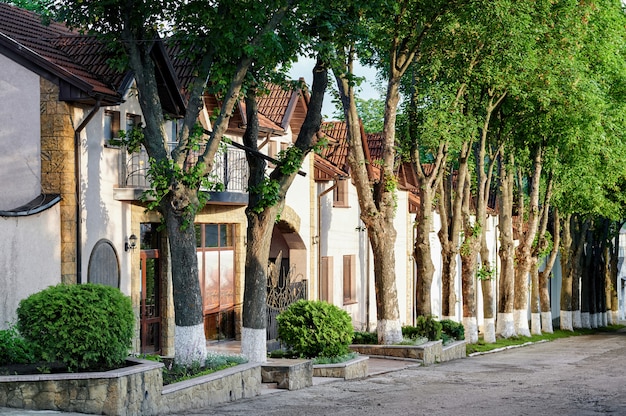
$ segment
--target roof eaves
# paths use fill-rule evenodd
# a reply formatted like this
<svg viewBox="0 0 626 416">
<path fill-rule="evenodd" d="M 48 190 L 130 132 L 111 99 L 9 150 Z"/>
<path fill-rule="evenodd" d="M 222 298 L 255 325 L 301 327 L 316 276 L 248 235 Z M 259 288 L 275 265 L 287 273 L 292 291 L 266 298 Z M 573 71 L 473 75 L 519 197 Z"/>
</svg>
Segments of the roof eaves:
<svg viewBox="0 0 626 416">
<path fill-rule="evenodd" d="M 65 69 L 49 61 L 31 49 L 21 44 L 3 33 L 0 32 L 0 50 L 4 47 L 6 51 L 10 52 L 26 61 L 21 61 L 20 64 L 27 62 L 35 64 L 35 68 L 29 65 L 25 65 L 40 75 L 48 79 L 53 75 L 69 83 L 87 93 L 92 94 L 93 88 L 90 84 L 74 75 Z"/>
</svg>

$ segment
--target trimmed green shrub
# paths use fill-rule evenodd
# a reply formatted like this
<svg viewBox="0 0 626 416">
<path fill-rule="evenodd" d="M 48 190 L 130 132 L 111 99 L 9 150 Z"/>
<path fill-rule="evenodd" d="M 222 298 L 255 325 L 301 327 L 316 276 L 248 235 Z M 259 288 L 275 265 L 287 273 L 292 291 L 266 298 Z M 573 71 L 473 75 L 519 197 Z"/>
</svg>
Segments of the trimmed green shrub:
<svg viewBox="0 0 626 416">
<path fill-rule="evenodd" d="M 32 347 L 24 338 L 20 336 L 14 325 L 5 330 L 0 330 L 0 365 L 13 364 L 26 364 L 33 363 L 35 360 Z"/>
<path fill-rule="evenodd" d="M 424 316 L 418 316 L 415 323 L 415 326 L 402 326 L 402 333 L 403 337 L 413 339 L 420 337 L 426 337 L 431 341 L 435 341 L 441 339 L 442 325 L 439 321 L 437 321 L 431 316 L 426 317 Z"/>
<path fill-rule="evenodd" d="M 309 358 L 318 357 L 335 357 L 349 353 L 348 347 L 352 340 L 353 334 L 353 328 L 350 316 L 343 310 L 334 305 L 320 301 L 299 300 L 291 305 L 277 317 L 279 338 L 291 348 L 298 355 Z"/>
<path fill-rule="evenodd" d="M 460 323 L 456 322 L 452 320 L 447 319 L 441 321 L 442 327 L 442 336 L 445 335 L 454 340 L 465 340 L 464 330 L 464 326 Z"/>
<path fill-rule="evenodd" d="M 365 332 L 355 331 L 353 337 L 352 343 L 357 344 L 374 345 L 378 344 L 378 337 L 377 332 Z"/>
<path fill-rule="evenodd" d="M 46 362 L 60 362 L 66 365 L 69 371 L 84 369 L 91 370 L 101 370 L 118 366 L 123 363 L 128 355 L 134 330 L 134 316 L 130 298 L 122 294 L 117 288 L 96 284 L 59 284 L 32 295 L 21 301 L 17 310 L 18 320 L 17 327 L 22 336 L 36 347 L 38 355 Z"/>
</svg>

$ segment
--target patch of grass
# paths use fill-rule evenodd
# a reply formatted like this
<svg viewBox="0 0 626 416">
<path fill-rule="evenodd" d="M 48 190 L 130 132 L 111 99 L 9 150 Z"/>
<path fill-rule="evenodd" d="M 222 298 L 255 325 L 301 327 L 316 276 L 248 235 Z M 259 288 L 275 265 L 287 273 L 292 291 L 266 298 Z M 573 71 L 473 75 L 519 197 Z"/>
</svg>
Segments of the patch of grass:
<svg viewBox="0 0 626 416">
<path fill-rule="evenodd" d="M 338 356 L 332 357 L 317 357 L 311 360 L 314 365 L 321 364 L 334 364 L 346 362 L 351 360 L 359 356 L 359 354 L 355 352 L 352 352 Z"/>
<path fill-rule="evenodd" d="M 417 336 L 414 338 L 403 338 L 403 340 L 395 345 L 416 346 L 421 345 L 429 341 L 428 337 L 423 337 Z"/>
<path fill-rule="evenodd" d="M 573 331 L 555 330 L 552 334 L 546 333 L 539 335 L 533 335 L 529 337 L 519 336 L 497 339 L 495 343 L 485 343 L 482 339 L 478 341 L 478 343 L 466 345 L 466 350 L 468 355 L 477 352 L 485 352 L 497 349 L 511 346 L 520 345 L 530 342 L 551 341 L 556 339 L 582 335 L 591 335 L 600 332 L 615 332 L 625 327 L 624 325 L 610 325 L 612 326 L 594 329 L 576 329 Z"/>
<path fill-rule="evenodd" d="M 238 355 L 231 355 L 215 354 L 209 353 L 203 366 L 199 363 L 195 363 L 190 367 L 186 367 L 173 364 L 171 366 L 163 368 L 163 384 L 166 385 L 206 375 L 241 364 L 248 361 L 245 357 Z"/>
</svg>

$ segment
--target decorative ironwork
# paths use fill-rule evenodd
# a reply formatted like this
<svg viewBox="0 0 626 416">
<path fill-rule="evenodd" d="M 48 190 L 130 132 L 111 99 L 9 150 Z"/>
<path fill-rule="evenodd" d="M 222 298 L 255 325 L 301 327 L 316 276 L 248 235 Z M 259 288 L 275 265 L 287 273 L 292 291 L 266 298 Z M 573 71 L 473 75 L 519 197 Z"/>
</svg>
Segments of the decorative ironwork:
<svg viewBox="0 0 626 416">
<path fill-rule="evenodd" d="M 303 274 L 297 274 L 294 265 L 287 270 L 281 266 L 282 260 L 282 251 L 274 262 L 270 262 L 268 267 L 267 304 L 267 340 L 273 340 L 278 338 L 278 328 L 276 317 L 293 303 L 299 300 L 308 298 L 307 285 L 307 280 L 303 278 Z"/>
<path fill-rule="evenodd" d="M 249 173 L 245 151 L 229 146 L 224 146 L 223 150 L 221 150 L 216 154 L 213 167 L 209 177 L 212 180 L 216 181 L 216 185 L 220 184 L 223 191 L 228 192 L 237 192 L 242 193 L 246 192 Z M 142 146 L 140 150 L 129 155 L 125 148 L 120 148 L 120 181 L 121 187 L 128 188 L 149 189 L 151 185 L 148 175 L 149 159 L 147 152 Z M 204 149 L 200 148 L 199 150 L 189 155 L 189 162 L 195 162 Z M 173 147 L 173 142 L 169 147 Z"/>
</svg>

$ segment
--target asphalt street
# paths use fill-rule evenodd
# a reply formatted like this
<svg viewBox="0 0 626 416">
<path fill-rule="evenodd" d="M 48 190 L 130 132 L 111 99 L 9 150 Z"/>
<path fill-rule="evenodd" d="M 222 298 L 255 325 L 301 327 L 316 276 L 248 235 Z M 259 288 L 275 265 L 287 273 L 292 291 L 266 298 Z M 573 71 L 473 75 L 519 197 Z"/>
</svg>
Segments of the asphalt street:
<svg viewBox="0 0 626 416">
<path fill-rule="evenodd" d="M 318 385 L 298 391 L 287 391 L 220 405 L 186 414 L 193 415 L 324 415 L 332 416 L 407 415 L 441 416 L 446 415 L 480 416 L 551 415 L 626 415 L 626 332 L 572 337 L 425 367 L 412 367 L 355 381 L 344 381 Z"/>
</svg>

